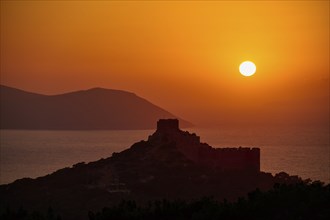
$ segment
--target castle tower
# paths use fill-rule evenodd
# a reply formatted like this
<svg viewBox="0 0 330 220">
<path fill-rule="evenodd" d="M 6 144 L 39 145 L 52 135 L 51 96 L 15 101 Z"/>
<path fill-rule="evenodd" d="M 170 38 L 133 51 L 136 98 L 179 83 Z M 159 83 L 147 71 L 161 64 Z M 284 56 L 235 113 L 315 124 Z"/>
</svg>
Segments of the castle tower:
<svg viewBox="0 0 330 220">
<path fill-rule="evenodd" d="M 177 119 L 160 119 L 157 123 L 157 131 L 162 132 L 174 131 L 178 131 L 179 129 L 179 120 Z"/>
</svg>

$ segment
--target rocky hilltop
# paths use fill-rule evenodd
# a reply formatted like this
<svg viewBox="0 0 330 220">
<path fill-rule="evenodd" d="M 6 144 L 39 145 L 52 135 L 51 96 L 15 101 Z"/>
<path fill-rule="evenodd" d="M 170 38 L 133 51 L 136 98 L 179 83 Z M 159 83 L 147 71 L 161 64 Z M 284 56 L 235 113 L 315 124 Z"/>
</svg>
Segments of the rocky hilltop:
<svg viewBox="0 0 330 220">
<path fill-rule="evenodd" d="M 184 156 L 200 166 L 204 166 L 215 170 L 225 172 L 247 172 L 253 174 L 260 172 L 260 148 L 213 148 L 206 143 L 200 143 L 200 137 L 195 134 L 191 134 L 186 131 L 181 131 L 179 128 L 179 121 L 176 119 L 168 119 L 166 120 L 159 120 L 157 124 L 157 129 L 155 133 L 148 138 L 148 142 L 149 142 L 156 146 L 168 143 L 176 146 L 180 152 L 184 154 Z"/>
<path fill-rule="evenodd" d="M 124 199 L 131 199 L 143 203 L 151 199 L 195 199 L 205 196 L 210 196 L 220 199 L 234 200 L 257 188 L 264 190 L 270 189 L 275 182 L 295 182 L 301 180 L 297 177 L 291 177 L 284 173 L 273 176 L 268 173 L 260 172 L 260 150 L 256 148 L 229 148 L 215 149 L 205 143 L 201 143 L 198 136 L 179 129 L 178 120 L 174 119 L 159 120 L 155 133 L 149 136 L 147 140 L 133 144 L 130 148 L 119 153 L 114 153 L 111 157 L 87 164 L 81 163 L 57 171 L 49 175 L 35 179 L 22 179 L 10 184 L 0 186 L 0 195 L 3 201 L 0 208 L 3 210 L 7 207 L 17 208 L 21 206 L 29 210 L 46 211 L 50 206 L 66 219 L 85 219 L 89 210 L 94 211 L 100 210 L 105 206 L 110 206 Z"/>
</svg>

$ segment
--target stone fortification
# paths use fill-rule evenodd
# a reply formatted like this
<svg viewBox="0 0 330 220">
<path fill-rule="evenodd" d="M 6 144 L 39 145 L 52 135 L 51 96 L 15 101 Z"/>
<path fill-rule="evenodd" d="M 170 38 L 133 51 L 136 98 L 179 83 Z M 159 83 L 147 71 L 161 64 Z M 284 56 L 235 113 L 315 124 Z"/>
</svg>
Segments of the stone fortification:
<svg viewBox="0 0 330 220">
<path fill-rule="evenodd" d="M 200 137 L 193 133 L 193 134 L 179 129 L 179 121 L 176 119 L 162 119 L 157 122 L 157 129 L 155 133 L 149 137 L 148 141 L 156 145 L 164 143 L 170 143 L 175 144 L 178 149 L 188 158 L 198 164 L 210 167 L 225 172 L 251 172 L 256 173 L 260 172 L 260 148 L 245 148 L 241 147 L 237 148 L 213 148 L 208 144 L 200 142 Z"/>
</svg>

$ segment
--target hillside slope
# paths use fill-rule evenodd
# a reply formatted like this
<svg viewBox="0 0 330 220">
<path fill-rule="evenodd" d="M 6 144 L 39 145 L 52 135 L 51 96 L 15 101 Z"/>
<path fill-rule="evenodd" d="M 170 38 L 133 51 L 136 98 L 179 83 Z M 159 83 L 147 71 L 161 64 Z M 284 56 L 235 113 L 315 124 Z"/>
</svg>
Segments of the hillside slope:
<svg viewBox="0 0 330 220">
<path fill-rule="evenodd" d="M 205 163 L 201 158 L 210 158 L 213 156 L 204 153 L 209 151 L 216 155 L 216 149 L 204 143 L 194 142 L 196 135 L 176 129 L 163 129 L 158 125 L 156 132 L 148 137 L 148 140 L 135 143 L 130 148 L 118 153 L 114 153 L 111 157 L 86 164 L 82 163 L 76 164 L 69 168 L 64 168 L 46 176 L 33 179 L 25 178 L 6 185 L 0 185 L 0 196 L 3 201 L 0 205 L 0 212 L 8 207 L 15 210 L 22 207 L 30 211 L 46 211 L 50 206 L 66 219 L 87 219 L 88 211 L 97 211 L 106 206 L 117 204 L 123 200 L 135 200 L 142 204 L 150 200 L 166 198 L 171 200 L 180 199 L 191 200 L 211 196 L 220 200 L 226 199 L 233 200 L 244 196 L 249 192 L 256 189 L 267 190 L 271 188 L 275 182 L 283 182 L 287 183 L 300 181 L 299 177 L 292 177 L 284 173 L 277 174 L 274 178 L 270 173 L 265 173 L 255 170 L 225 170 L 215 164 Z M 238 154 L 222 160 L 237 162 Z M 189 158 L 194 150 L 201 159 Z"/>
</svg>

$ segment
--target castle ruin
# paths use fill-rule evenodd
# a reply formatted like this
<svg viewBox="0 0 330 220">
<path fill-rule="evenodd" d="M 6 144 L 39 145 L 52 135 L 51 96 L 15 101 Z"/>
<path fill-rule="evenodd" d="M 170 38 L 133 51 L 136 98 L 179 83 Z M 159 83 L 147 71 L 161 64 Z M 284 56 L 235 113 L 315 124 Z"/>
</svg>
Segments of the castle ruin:
<svg viewBox="0 0 330 220">
<path fill-rule="evenodd" d="M 160 119 L 157 123 L 157 131 L 149 137 L 148 141 L 157 144 L 166 142 L 170 142 L 177 145 L 175 146 L 189 159 L 198 164 L 219 170 L 225 172 L 245 172 L 260 173 L 260 148 L 245 148 L 241 147 L 237 148 L 214 148 L 207 144 L 200 142 L 200 137 L 193 133 L 193 134 L 179 129 L 179 121 L 176 119 Z"/>
</svg>

